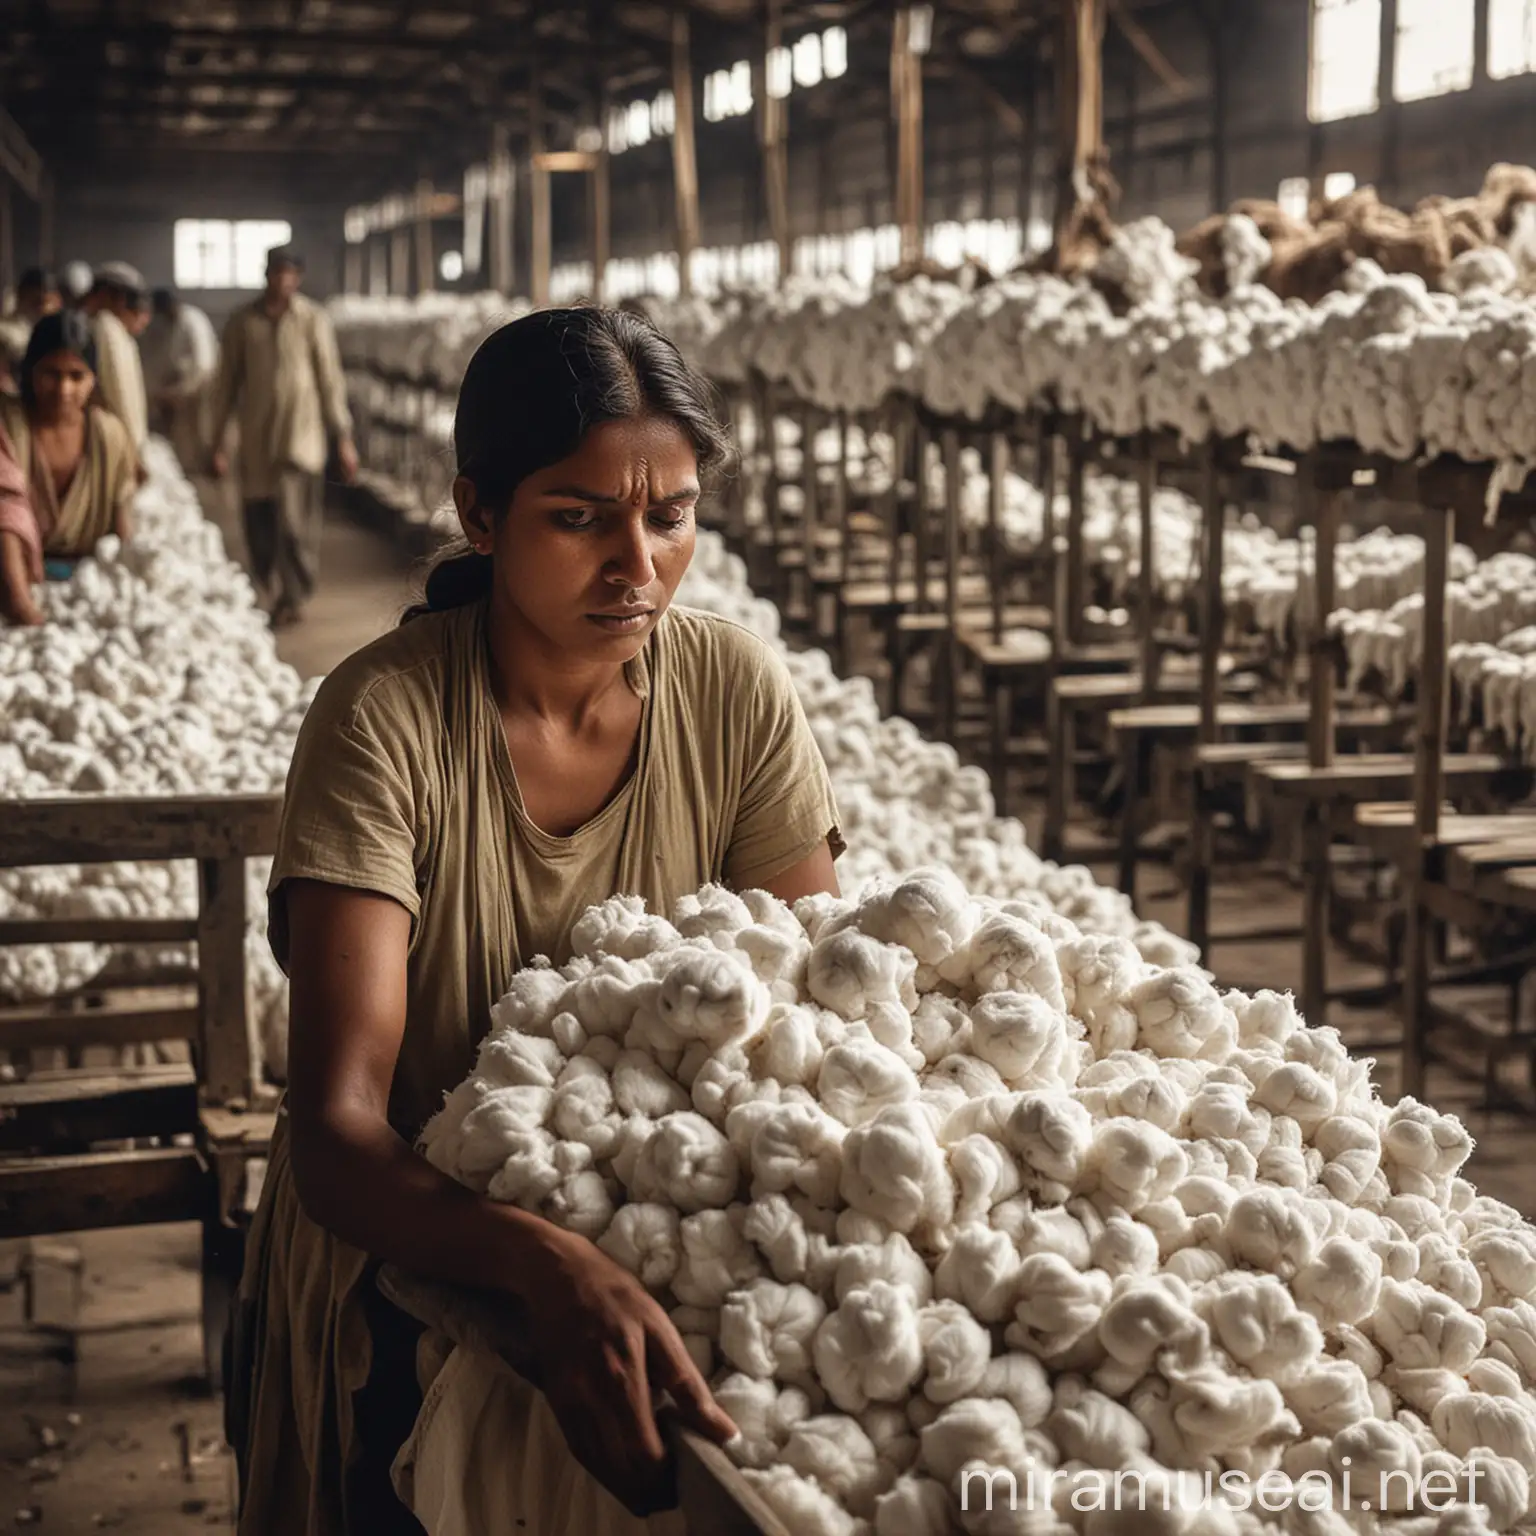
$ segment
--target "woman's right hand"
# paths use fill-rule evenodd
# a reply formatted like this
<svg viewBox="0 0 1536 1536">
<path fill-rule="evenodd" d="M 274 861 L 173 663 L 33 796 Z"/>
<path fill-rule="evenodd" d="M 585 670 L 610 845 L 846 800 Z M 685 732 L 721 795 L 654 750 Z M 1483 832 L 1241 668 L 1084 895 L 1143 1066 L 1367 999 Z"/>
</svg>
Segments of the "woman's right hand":
<svg viewBox="0 0 1536 1536">
<path fill-rule="evenodd" d="M 638 1280 L 585 1239 L 560 1230 L 551 1238 L 538 1281 L 529 1291 L 530 1322 L 542 1389 L 577 1460 L 633 1513 L 641 1517 L 675 1505 L 673 1470 L 656 1421 L 653 1393 L 668 1392 L 685 1427 L 721 1444 L 735 1434 L 735 1426 L 714 1400 L 666 1312 Z"/>
</svg>

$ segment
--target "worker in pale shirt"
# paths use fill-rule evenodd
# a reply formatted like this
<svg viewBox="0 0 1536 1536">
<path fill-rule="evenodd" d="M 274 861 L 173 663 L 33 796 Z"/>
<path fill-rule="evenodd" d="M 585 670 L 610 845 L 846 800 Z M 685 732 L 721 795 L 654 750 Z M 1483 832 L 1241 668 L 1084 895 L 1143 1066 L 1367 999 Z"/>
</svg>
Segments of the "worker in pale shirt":
<svg viewBox="0 0 1536 1536">
<path fill-rule="evenodd" d="M 297 620 L 318 581 L 328 435 L 334 436 L 342 473 L 350 483 L 357 473 L 357 459 L 339 351 L 328 314 L 299 292 L 304 272 L 303 258 L 289 246 L 269 252 L 266 290 L 254 302 L 236 311 L 226 326 L 211 423 L 214 474 L 222 477 L 230 468 L 222 443 L 229 421 L 238 408 L 240 432 L 240 491 L 253 577 L 277 627 Z"/>
<path fill-rule="evenodd" d="M 142 462 L 148 435 L 148 404 L 140 353 L 135 337 L 147 322 L 146 307 L 147 288 L 141 273 L 125 262 L 109 262 L 96 269 L 94 284 L 82 308 L 91 318 L 97 353 L 97 386 L 99 401 L 122 421 Z"/>
<path fill-rule="evenodd" d="M 204 474 L 210 445 L 209 416 L 219 361 L 219 342 L 212 322 L 203 310 L 186 302 L 173 289 L 160 288 L 153 294 L 153 316 L 140 342 L 153 429 L 168 437 L 187 475 Z"/>
</svg>

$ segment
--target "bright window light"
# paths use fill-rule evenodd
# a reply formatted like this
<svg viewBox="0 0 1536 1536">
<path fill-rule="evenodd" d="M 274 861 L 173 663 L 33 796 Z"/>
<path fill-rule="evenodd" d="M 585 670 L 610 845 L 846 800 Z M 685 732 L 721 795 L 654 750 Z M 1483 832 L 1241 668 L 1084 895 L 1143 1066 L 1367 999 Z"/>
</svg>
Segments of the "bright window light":
<svg viewBox="0 0 1536 1536">
<path fill-rule="evenodd" d="M 1536 0 L 1490 0 L 1489 19 L 1489 48 L 1488 67 L 1491 78 L 1502 79 L 1536 71 Z"/>
<path fill-rule="evenodd" d="M 933 23 L 933 6 L 925 4 L 909 7 L 909 30 L 908 37 L 909 51 L 914 54 L 923 55 L 929 52 L 932 43 Z"/>
<path fill-rule="evenodd" d="M 838 79 L 846 73 L 848 65 L 847 36 L 844 28 L 835 26 L 825 29 L 822 35 L 822 72 L 825 79 Z"/>
<path fill-rule="evenodd" d="M 439 262 L 439 274 L 445 282 L 454 283 L 459 281 L 464 275 L 465 266 L 463 254 L 455 249 L 443 252 Z"/>
<path fill-rule="evenodd" d="M 706 121 L 711 122 L 723 121 L 729 115 L 730 71 L 717 70 L 705 77 L 703 92 L 703 114 Z"/>
<path fill-rule="evenodd" d="M 1378 88 L 1380 53 L 1381 0 L 1312 0 L 1311 56 L 1309 90 L 1309 116 L 1313 122 L 1327 122 L 1374 112 L 1379 107 Z"/>
<path fill-rule="evenodd" d="M 602 150 L 604 143 L 603 131 L 594 124 L 578 128 L 574 140 L 574 146 L 577 151 L 585 153 L 596 153 Z"/>
<path fill-rule="evenodd" d="M 801 88 L 810 88 L 819 84 L 823 77 L 821 36 L 813 33 L 800 38 L 793 48 L 793 65 L 794 83 Z"/>
<path fill-rule="evenodd" d="M 1357 180 L 1353 173 L 1344 171 L 1331 173 L 1325 177 L 1323 187 L 1325 199 L 1336 200 L 1346 197 L 1356 190 Z"/>
<path fill-rule="evenodd" d="M 649 142 L 651 135 L 651 117 L 650 104 L 643 101 L 637 101 L 630 104 L 627 110 L 628 125 L 628 140 L 631 147 L 641 146 Z"/>
<path fill-rule="evenodd" d="M 264 287 L 267 253 L 274 247 L 286 244 L 293 238 L 290 223 L 278 220 L 177 220 L 173 230 L 174 271 L 176 287 L 188 289 L 237 289 L 258 290 Z"/>
<path fill-rule="evenodd" d="M 1474 67 L 1474 0 L 1399 0 L 1394 94 L 1398 101 L 1408 102 L 1468 89 L 1472 82 Z"/>
<path fill-rule="evenodd" d="M 792 57 L 789 48 L 779 47 L 769 51 L 766 61 L 765 83 L 767 94 L 771 99 L 784 99 L 790 94 L 793 84 Z"/>
<path fill-rule="evenodd" d="M 1277 201 L 1281 211 L 1291 218 L 1302 220 L 1307 218 L 1310 204 L 1311 184 L 1307 177 L 1294 177 L 1283 179 L 1278 188 Z"/>
<path fill-rule="evenodd" d="M 741 60 L 734 65 L 730 73 L 730 87 L 728 99 L 731 115 L 746 116 L 752 112 L 754 105 L 751 65 L 749 61 Z"/>
<path fill-rule="evenodd" d="M 651 102 L 650 115 L 650 125 L 653 136 L 666 137 L 674 133 L 676 124 L 676 108 L 674 94 L 669 90 L 664 90 Z"/>
</svg>

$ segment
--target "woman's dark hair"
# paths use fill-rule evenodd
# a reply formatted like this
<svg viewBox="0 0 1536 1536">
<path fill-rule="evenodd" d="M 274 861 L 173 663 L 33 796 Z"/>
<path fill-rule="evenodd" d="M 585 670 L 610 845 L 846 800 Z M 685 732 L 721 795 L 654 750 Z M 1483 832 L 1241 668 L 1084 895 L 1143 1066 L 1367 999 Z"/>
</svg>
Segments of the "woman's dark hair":
<svg viewBox="0 0 1536 1536">
<path fill-rule="evenodd" d="M 458 474 L 474 483 L 478 503 L 495 514 L 505 511 L 523 480 L 574 453 L 590 427 L 652 414 L 672 420 L 685 433 L 695 450 L 701 477 L 721 467 L 729 455 L 729 439 L 715 409 L 708 383 L 688 367 L 677 347 L 642 316 L 609 308 L 584 307 L 543 310 L 503 326 L 481 343 L 464 374 L 455 417 L 454 442 Z M 476 602 L 491 591 L 491 560 L 458 541 L 427 572 L 423 602 L 406 612 L 403 621 Z"/>
<path fill-rule="evenodd" d="M 23 402 L 29 406 L 34 405 L 33 372 L 37 364 L 50 355 L 61 351 L 74 353 L 82 359 L 94 374 L 97 370 L 97 352 L 89 320 L 79 310 L 64 310 L 42 317 L 32 329 L 20 370 L 18 381 Z"/>
</svg>

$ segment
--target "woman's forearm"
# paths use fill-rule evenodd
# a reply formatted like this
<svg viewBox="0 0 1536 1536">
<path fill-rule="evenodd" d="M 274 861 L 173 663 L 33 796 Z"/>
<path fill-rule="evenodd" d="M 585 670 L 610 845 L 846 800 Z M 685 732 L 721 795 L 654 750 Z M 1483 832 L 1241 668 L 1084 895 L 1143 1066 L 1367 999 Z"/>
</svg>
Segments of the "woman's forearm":
<svg viewBox="0 0 1536 1536">
<path fill-rule="evenodd" d="M 28 572 L 27 552 L 20 536 L 10 532 L 0 532 L 0 614 L 7 622 L 29 624 L 39 622 L 39 611 L 34 600 Z"/>
<path fill-rule="evenodd" d="M 549 1258 L 574 1240 L 551 1223 L 517 1208 L 487 1200 L 438 1171 L 374 1114 L 361 1110 L 351 1116 L 333 1115 L 327 1123 L 307 1126 L 297 1120 L 291 1124 L 294 1175 L 300 1201 L 310 1218 L 342 1239 L 379 1259 L 445 1281 L 497 1289 L 533 1301 L 550 1270 Z"/>
</svg>

